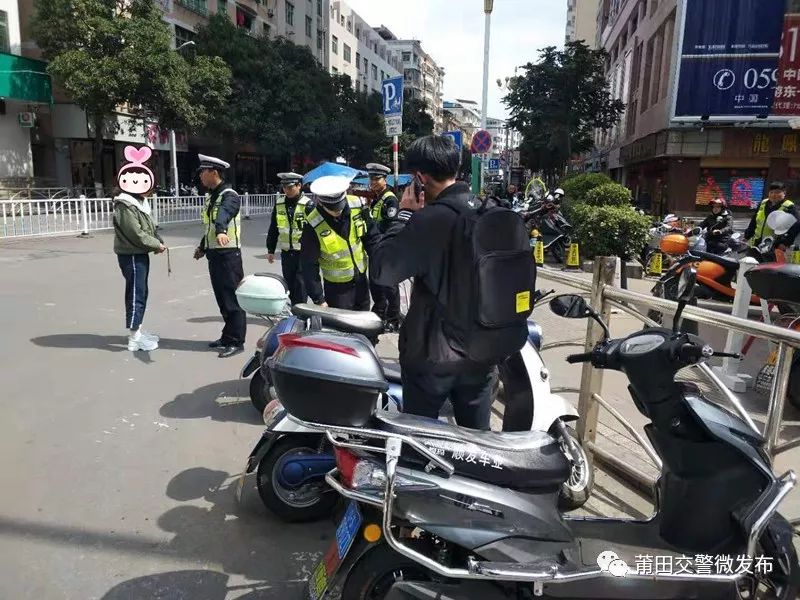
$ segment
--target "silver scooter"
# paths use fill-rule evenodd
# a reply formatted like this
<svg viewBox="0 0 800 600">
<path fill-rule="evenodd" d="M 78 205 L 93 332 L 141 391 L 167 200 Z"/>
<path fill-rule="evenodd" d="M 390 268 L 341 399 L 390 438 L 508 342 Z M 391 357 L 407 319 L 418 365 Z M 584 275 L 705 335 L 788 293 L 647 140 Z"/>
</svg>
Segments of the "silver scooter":
<svg viewBox="0 0 800 600">
<path fill-rule="evenodd" d="M 256 471 L 256 485 L 262 501 L 269 510 L 286 521 L 303 522 L 328 517 L 340 498 L 325 483 L 325 476 L 336 464 L 332 446 L 320 432 L 289 418 L 281 399 L 274 399 L 266 407 L 263 414 L 266 429 L 248 458 L 236 490 L 240 498 L 247 475 Z M 495 391 L 504 404 L 503 430 L 550 432 L 557 438 L 560 450 L 570 465 L 569 475 L 560 487 L 559 506 L 564 510 L 573 510 L 583 505 L 590 495 L 594 482 L 592 463 L 575 431 L 569 424 L 577 420 L 578 414 L 570 402 L 550 390 L 550 376 L 539 352 L 541 329 L 530 320 L 528 340 L 521 350 L 502 364 L 499 369 L 499 387 Z M 291 311 L 301 319 L 316 318 L 320 325 L 330 331 L 358 333 L 362 324 L 366 338 L 374 331 L 374 314 L 326 308 L 308 304 L 298 304 Z M 381 376 L 387 386 L 372 404 L 383 414 L 396 415 L 402 411 L 402 381 L 400 372 L 380 364 Z M 273 354 L 264 354 L 263 372 L 269 372 L 268 362 Z M 540 294 L 536 302 L 540 302 L 547 294 Z M 280 335 L 295 335 L 289 331 Z"/>
<path fill-rule="evenodd" d="M 562 516 L 556 507 L 557 488 L 570 471 L 556 440 L 546 433 L 490 433 L 470 431 L 410 415 L 368 414 L 367 394 L 343 404 L 321 405 L 318 397 L 294 393 L 298 383 L 314 379 L 288 369 L 296 358 L 328 345 L 343 373 L 360 364 L 362 390 L 369 390 L 369 351 L 347 338 L 311 338 L 276 355 L 270 366 L 294 420 L 325 432 L 337 455 L 337 468 L 327 475 L 327 482 L 350 502 L 337 529 L 336 541 L 309 580 L 309 598 L 323 598 L 331 587 L 342 583 L 342 600 L 409 600 L 417 598 L 502 600 L 537 597 L 606 600 L 653 600 L 794 599 L 800 587 L 800 572 L 790 524 L 776 511 L 796 483 L 794 472 L 774 476 L 761 433 L 751 423 L 705 399 L 695 386 L 674 381 L 677 371 L 719 354 L 695 335 L 677 332 L 681 312 L 692 296 L 696 274 L 690 269 L 682 274 L 674 329 L 651 328 L 620 339 L 610 339 L 607 327 L 581 296 L 560 296 L 550 301 L 553 311 L 567 318 L 593 318 L 602 325 L 607 336 L 590 352 L 568 356 L 569 363 L 591 362 L 594 368 L 625 372 L 636 408 L 651 421 L 644 429 L 662 462 L 653 516 L 648 520 L 575 518 Z"/>
</svg>

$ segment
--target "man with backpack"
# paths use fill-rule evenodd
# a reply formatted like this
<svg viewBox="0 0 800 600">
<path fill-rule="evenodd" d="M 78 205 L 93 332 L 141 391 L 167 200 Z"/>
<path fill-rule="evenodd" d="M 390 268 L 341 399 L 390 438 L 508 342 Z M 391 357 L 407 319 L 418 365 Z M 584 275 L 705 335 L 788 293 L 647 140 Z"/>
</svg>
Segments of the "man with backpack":
<svg viewBox="0 0 800 600">
<path fill-rule="evenodd" d="M 407 170 L 415 177 L 401 199 L 399 217 L 388 226 L 383 238 L 370 255 L 370 266 L 376 284 L 390 286 L 413 277 L 414 284 L 408 313 L 400 331 L 399 344 L 403 383 L 404 412 L 436 418 L 445 400 L 451 399 L 458 425 L 475 429 L 489 429 L 490 412 L 497 365 L 522 347 L 527 339 L 527 319 L 532 309 L 536 273 L 526 230 L 521 218 L 510 210 L 481 204 L 471 193 L 467 184 L 455 181 L 461 155 L 450 137 L 428 136 L 415 140 L 406 153 Z"/>
</svg>

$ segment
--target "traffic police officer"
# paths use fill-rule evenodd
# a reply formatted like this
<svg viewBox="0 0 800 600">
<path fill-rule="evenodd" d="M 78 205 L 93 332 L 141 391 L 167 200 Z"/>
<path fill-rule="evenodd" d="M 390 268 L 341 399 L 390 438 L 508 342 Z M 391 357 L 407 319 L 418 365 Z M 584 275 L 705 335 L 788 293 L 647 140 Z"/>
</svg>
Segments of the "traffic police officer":
<svg viewBox="0 0 800 600">
<path fill-rule="evenodd" d="M 762 201 L 747 228 L 744 235 L 751 247 L 758 246 L 764 238 L 774 237 L 774 231 L 766 224 L 767 218 L 773 211 L 780 210 L 790 213 L 798 220 L 787 233 L 780 238 L 790 244 L 800 232 L 800 213 L 794 203 L 786 198 L 786 190 L 783 182 L 775 181 L 769 185 L 768 197 Z"/>
<path fill-rule="evenodd" d="M 372 217 L 381 233 L 385 232 L 389 223 L 397 217 L 399 202 L 392 189 L 388 187 L 386 178 L 391 171 L 388 167 L 377 163 L 368 163 L 366 167 L 370 182 L 370 190 L 375 194 L 370 211 Z M 373 301 L 372 310 L 381 317 L 388 329 L 398 329 L 400 324 L 400 298 L 398 286 L 388 287 L 376 285 L 370 278 L 370 290 Z"/>
<path fill-rule="evenodd" d="M 311 191 L 314 196 L 315 206 L 307 215 L 301 241 L 302 271 L 308 293 L 314 303 L 349 310 L 369 310 L 369 287 L 367 275 L 367 253 L 380 242 L 380 234 L 374 222 L 370 219 L 361 199 L 346 193 L 350 183 L 350 178 L 337 176 L 324 176 L 311 183 Z M 321 269 L 324 289 L 320 277 Z"/>
<path fill-rule="evenodd" d="M 306 214 L 312 207 L 310 199 L 302 193 L 302 176 L 296 173 L 278 173 L 285 194 L 278 197 L 273 213 L 266 241 L 269 263 L 273 263 L 276 247 L 280 247 L 282 274 L 289 288 L 291 304 L 306 302 L 307 298 L 303 277 L 301 273 L 300 242 L 306 219 Z"/>
<path fill-rule="evenodd" d="M 198 170 L 201 182 L 207 190 L 202 216 L 204 235 L 193 256 L 198 259 L 205 255 L 208 260 L 209 273 L 216 300 L 225 324 L 220 338 L 208 346 L 218 350 L 220 358 L 230 357 L 243 351 L 246 332 L 246 314 L 239 306 L 234 292 L 244 276 L 241 255 L 240 197 L 223 179 L 225 171 L 230 167 L 229 163 L 214 157 L 198 154 L 200 165 Z"/>
</svg>

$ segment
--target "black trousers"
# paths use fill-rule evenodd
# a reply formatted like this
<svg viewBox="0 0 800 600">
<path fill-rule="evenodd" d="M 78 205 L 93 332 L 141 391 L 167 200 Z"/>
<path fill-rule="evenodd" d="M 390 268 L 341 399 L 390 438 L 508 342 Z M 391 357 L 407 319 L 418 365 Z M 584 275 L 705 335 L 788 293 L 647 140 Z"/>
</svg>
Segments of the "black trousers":
<svg viewBox="0 0 800 600">
<path fill-rule="evenodd" d="M 374 312 L 385 321 L 396 323 L 400 320 L 400 299 L 399 286 L 379 286 L 370 280 L 370 292 L 372 297 L 373 303 L 372 311 Z"/>
<path fill-rule="evenodd" d="M 221 337 L 223 344 L 227 346 L 239 346 L 244 345 L 246 333 L 246 314 L 239 306 L 234 292 L 244 276 L 241 251 L 237 250 L 208 250 L 206 254 L 212 286 L 219 309 L 225 323 Z"/>
<path fill-rule="evenodd" d="M 350 310 L 363 311 L 368 311 L 370 307 L 369 285 L 367 276 L 363 274 L 356 276 L 354 281 L 346 283 L 332 283 L 324 280 L 325 299 L 330 307 Z"/>
<path fill-rule="evenodd" d="M 495 367 L 489 367 L 456 374 L 436 374 L 402 368 L 403 400 L 403 412 L 437 419 L 445 400 L 449 398 L 453 406 L 456 421 L 459 426 L 481 430 L 489 430 L 492 395 L 497 376 Z"/>
<path fill-rule="evenodd" d="M 302 273 L 301 266 L 300 252 L 296 250 L 293 251 L 281 250 L 281 260 L 282 274 L 289 288 L 291 305 L 307 302 L 308 298 Z"/>
<path fill-rule="evenodd" d="M 138 330 L 144 318 L 149 290 L 148 282 L 150 259 L 148 253 L 118 255 L 118 263 L 126 282 L 125 291 L 126 327 L 130 330 Z"/>
</svg>

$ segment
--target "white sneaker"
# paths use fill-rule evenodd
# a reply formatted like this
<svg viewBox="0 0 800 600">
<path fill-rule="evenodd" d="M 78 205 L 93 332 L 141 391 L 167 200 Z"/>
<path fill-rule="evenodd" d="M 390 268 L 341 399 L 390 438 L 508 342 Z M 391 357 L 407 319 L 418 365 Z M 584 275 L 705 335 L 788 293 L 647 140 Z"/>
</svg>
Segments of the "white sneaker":
<svg viewBox="0 0 800 600">
<path fill-rule="evenodd" d="M 134 335 L 130 335 L 128 339 L 128 351 L 151 351 L 158 348 L 158 342 L 142 334 L 140 330 Z"/>
<path fill-rule="evenodd" d="M 141 336 L 152 340 L 156 342 L 160 342 L 160 337 L 154 333 L 148 332 L 142 329 L 138 330 L 140 331 Z"/>
</svg>

